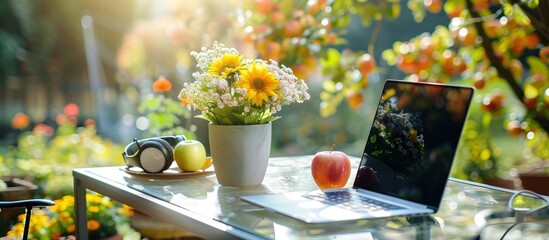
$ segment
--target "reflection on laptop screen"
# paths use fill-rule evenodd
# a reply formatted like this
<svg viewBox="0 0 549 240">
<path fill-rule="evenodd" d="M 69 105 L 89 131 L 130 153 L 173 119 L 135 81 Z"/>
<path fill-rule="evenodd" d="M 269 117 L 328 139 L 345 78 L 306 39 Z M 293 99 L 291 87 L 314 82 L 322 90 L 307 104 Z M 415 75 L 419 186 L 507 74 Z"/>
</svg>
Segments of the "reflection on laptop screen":
<svg viewBox="0 0 549 240">
<path fill-rule="evenodd" d="M 387 81 L 383 91 L 366 145 L 356 179 L 354 183 L 354 188 L 362 188 L 438 208 L 449 174 L 473 92 L 472 88 L 398 81 Z"/>
</svg>

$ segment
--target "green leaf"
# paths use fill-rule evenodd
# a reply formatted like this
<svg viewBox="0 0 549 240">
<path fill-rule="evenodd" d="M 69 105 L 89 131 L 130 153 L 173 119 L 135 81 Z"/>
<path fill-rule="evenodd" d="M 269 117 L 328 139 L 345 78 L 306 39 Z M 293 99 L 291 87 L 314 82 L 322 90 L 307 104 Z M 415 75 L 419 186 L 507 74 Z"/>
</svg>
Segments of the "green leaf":
<svg viewBox="0 0 549 240">
<path fill-rule="evenodd" d="M 534 9 L 538 7 L 539 5 L 539 0 L 521 0 L 522 3 L 526 4 L 529 8 Z"/>
<path fill-rule="evenodd" d="M 531 69 L 531 73 L 534 74 L 541 74 L 545 76 L 545 78 L 549 78 L 549 70 L 547 66 L 542 60 L 537 57 L 531 56 L 530 55 L 527 59 L 527 62 Z"/>
<path fill-rule="evenodd" d="M 391 49 L 387 49 L 382 52 L 382 58 L 390 65 L 395 65 L 396 63 L 396 56 L 393 50 Z"/>
<path fill-rule="evenodd" d="M 336 91 L 335 85 L 333 81 L 327 80 L 322 82 L 323 89 L 327 92 L 331 93 L 335 93 Z"/>
<path fill-rule="evenodd" d="M 399 3 L 394 3 L 396 4 L 390 4 L 392 5 L 388 8 L 387 17 L 388 19 L 393 20 L 391 19 L 396 19 L 399 15 L 400 17 L 401 8 Z"/>
<path fill-rule="evenodd" d="M 490 124 L 492 121 L 492 114 L 490 113 L 484 113 L 482 119 L 482 124 L 483 128 L 489 128 Z"/>
<path fill-rule="evenodd" d="M 444 8 L 444 12 L 449 13 L 450 13 L 454 12 L 460 8 L 465 8 L 465 0 L 449 0 L 447 1 L 446 1 L 443 8 Z"/>
<path fill-rule="evenodd" d="M 148 111 L 154 110 L 160 107 L 161 105 L 161 99 L 159 98 L 150 97 L 143 101 L 142 101 L 138 108 L 138 110 L 140 113 L 144 113 Z"/>
<path fill-rule="evenodd" d="M 283 0 L 278 4 L 279 8 L 285 15 L 289 15 L 292 13 L 296 6 L 295 7 L 295 2 L 292 0 Z"/>
<path fill-rule="evenodd" d="M 231 115 L 232 122 L 235 124 L 246 123 L 247 117 L 241 114 L 237 113 L 231 112 L 230 117 Z"/>
<path fill-rule="evenodd" d="M 281 118 L 280 116 L 269 116 L 271 117 L 264 119 L 267 120 L 261 123 L 266 123 L 271 122 L 277 120 Z"/>
<path fill-rule="evenodd" d="M 340 59 L 340 55 L 339 51 L 333 48 L 329 48 L 326 52 L 326 57 L 320 59 L 321 67 L 322 65 L 322 70 L 323 74 L 328 75 L 332 75 L 336 73 L 337 72 L 337 68 L 339 65 Z"/>
<path fill-rule="evenodd" d="M 215 116 L 210 112 L 200 115 L 196 115 L 195 118 L 203 119 L 209 122 L 214 124 L 218 124 L 218 122 L 216 120 Z"/>
</svg>

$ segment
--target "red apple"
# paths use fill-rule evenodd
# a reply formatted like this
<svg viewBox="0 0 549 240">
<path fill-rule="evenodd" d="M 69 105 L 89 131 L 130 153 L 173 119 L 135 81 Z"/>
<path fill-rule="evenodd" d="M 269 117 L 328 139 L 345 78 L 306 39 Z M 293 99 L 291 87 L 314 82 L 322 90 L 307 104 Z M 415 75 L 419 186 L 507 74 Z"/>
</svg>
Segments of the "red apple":
<svg viewBox="0 0 549 240">
<path fill-rule="evenodd" d="M 338 151 L 332 151 L 334 145 L 330 151 L 326 151 L 318 152 L 313 158 L 311 168 L 312 175 L 315 182 L 320 189 L 330 189 L 341 188 L 345 186 L 350 176 L 351 168 L 350 160 L 346 154 L 342 152 Z"/>
</svg>

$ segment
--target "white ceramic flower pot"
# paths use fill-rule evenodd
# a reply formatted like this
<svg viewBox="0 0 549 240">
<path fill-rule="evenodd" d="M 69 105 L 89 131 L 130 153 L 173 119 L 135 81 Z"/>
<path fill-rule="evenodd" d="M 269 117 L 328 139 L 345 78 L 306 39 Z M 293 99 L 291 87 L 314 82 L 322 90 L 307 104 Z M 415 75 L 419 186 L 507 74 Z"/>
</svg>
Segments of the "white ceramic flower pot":
<svg viewBox="0 0 549 240">
<path fill-rule="evenodd" d="M 209 125 L 209 136 L 210 150 L 217 179 L 221 185 L 238 187 L 259 185 L 263 181 L 266 171 L 270 154 L 272 130 L 272 123 L 267 124 L 249 125 Z"/>
</svg>

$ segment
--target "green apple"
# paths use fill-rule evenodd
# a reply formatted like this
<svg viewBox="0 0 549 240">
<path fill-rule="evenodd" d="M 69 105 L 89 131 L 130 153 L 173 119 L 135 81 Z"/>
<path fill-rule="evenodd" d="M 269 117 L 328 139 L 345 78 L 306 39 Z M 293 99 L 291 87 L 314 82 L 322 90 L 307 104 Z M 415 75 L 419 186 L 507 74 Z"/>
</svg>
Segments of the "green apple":
<svg viewBox="0 0 549 240">
<path fill-rule="evenodd" d="M 205 148 L 202 143 L 196 140 L 187 140 L 179 142 L 175 147 L 174 150 L 174 158 L 179 168 L 183 171 L 191 172 L 198 171 L 203 166 L 206 159 L 206 152 Z"/>
</svg>

